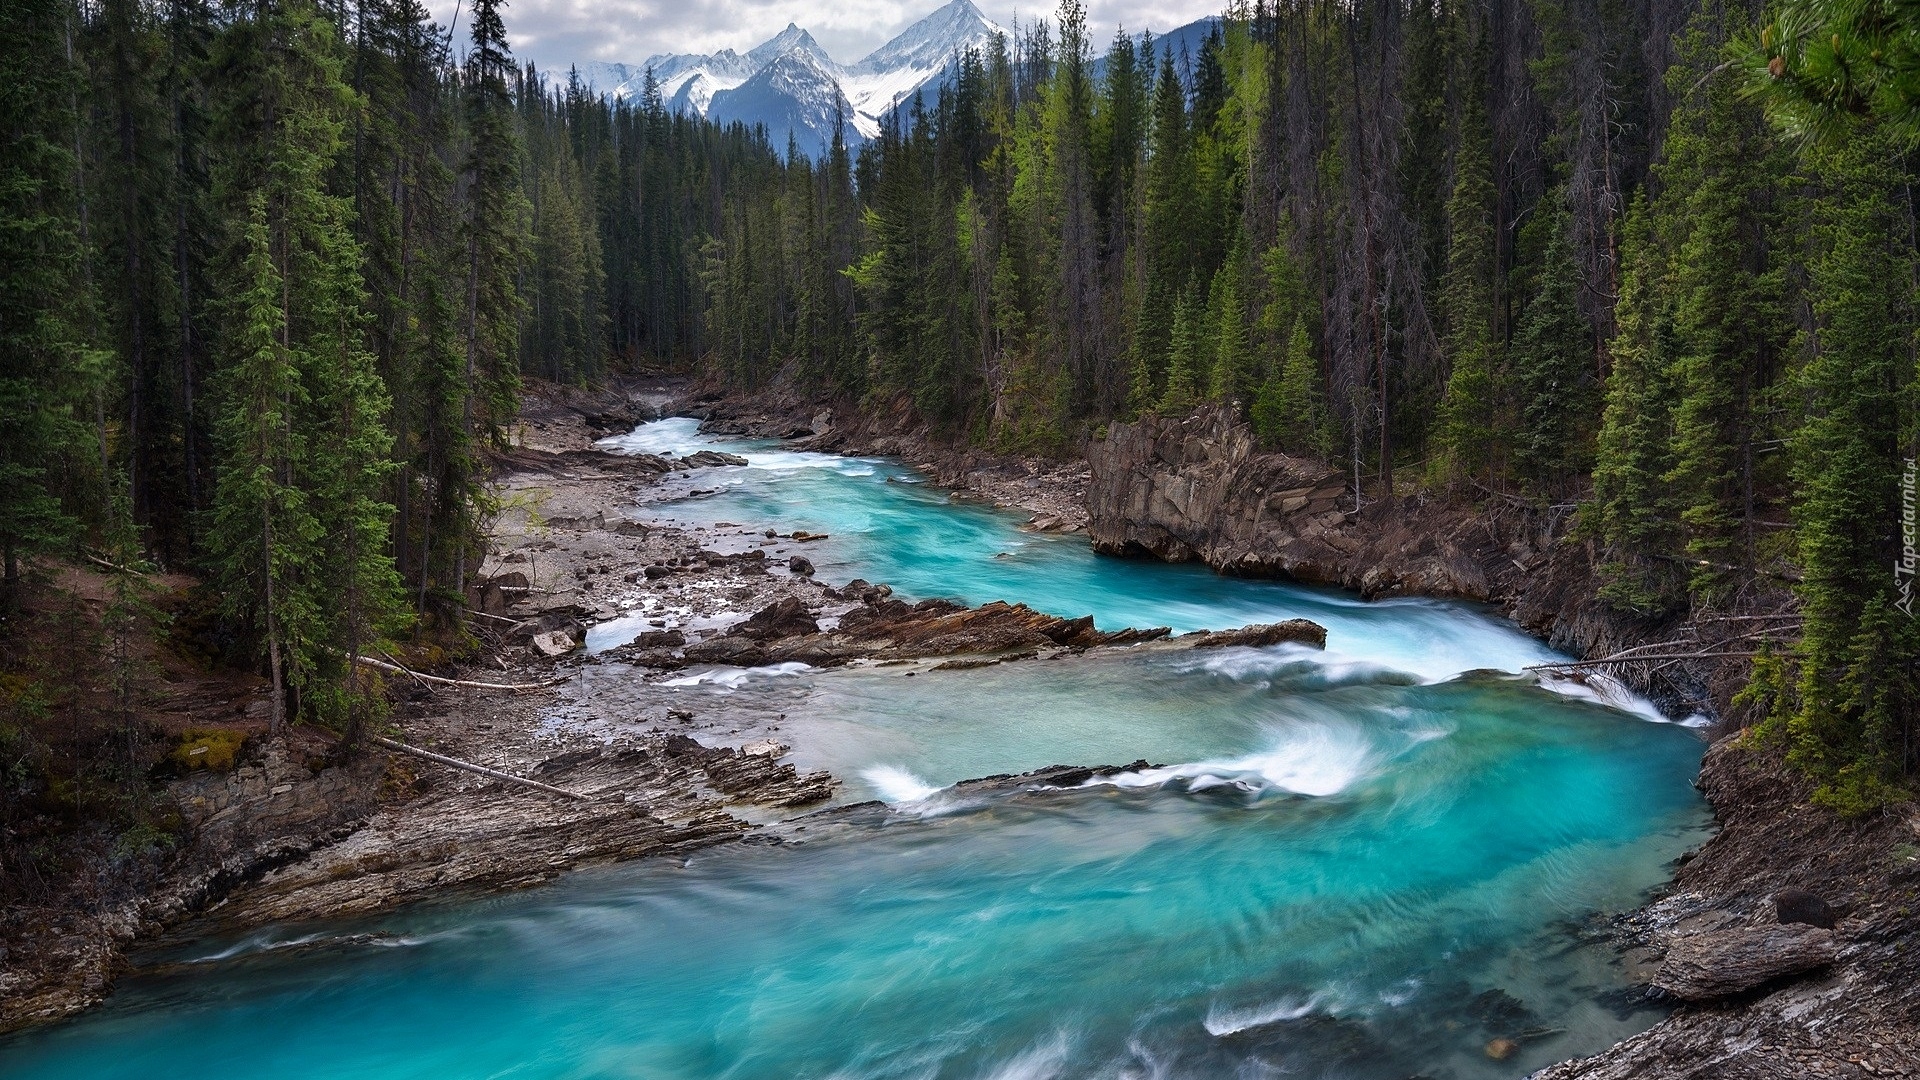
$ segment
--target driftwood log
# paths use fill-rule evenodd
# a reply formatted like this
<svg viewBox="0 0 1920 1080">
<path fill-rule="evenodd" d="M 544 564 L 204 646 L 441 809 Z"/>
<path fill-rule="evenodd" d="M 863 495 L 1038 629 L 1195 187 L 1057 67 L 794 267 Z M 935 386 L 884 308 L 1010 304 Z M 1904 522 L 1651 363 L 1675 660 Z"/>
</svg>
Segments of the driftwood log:
<svg viewBox="0 0 1920 1080">
<path fill-rule="evenodd" d="M 448 767 L 575 801 L 592 801 L 589 796 L 472 763 L 432 752 L 381 736 L 371 736 L 369 741 L 384 748 L 418 757 Z"/>
</svg>

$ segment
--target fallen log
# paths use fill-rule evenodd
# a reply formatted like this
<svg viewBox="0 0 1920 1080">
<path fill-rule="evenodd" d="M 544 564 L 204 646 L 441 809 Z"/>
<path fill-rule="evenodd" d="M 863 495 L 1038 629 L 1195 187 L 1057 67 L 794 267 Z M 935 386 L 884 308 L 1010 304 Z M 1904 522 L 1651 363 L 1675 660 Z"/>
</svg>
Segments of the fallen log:
<svg viewBox="0 0 1920 1080">
<path fill-rule="evenodd" d="M 415 747 L 381 736 L 371 736 L 369 741 L 385 748 L 425 759 L 448 767 L 577 801 L 592 801 L 590 796 L 570 791 Z"/>
<path fill-rule="evenodd" d="M 565 683 L 568 679 L 563 677 L 525 684 L 505 684 L 453 679 L 415 672 L 403 666 L 363 656 L 355 656 L 353 661 L 383 670 L 406 675 L 437 684 L 480 689 L 504 690 L 518 692 L 523 692 L 547 688 Z"/>
<path fill-rule="evenodd" d="M 1757 655 L 1753 650 L 1743 651 L 1707 652 L 1619 656 L 1593 660 L 1527 665 L 1522 670 L 1548 670 L 1577 669 L 1644 662 L 1695 660 L 1730 658 L 1748 658 Z"/>
</svg>

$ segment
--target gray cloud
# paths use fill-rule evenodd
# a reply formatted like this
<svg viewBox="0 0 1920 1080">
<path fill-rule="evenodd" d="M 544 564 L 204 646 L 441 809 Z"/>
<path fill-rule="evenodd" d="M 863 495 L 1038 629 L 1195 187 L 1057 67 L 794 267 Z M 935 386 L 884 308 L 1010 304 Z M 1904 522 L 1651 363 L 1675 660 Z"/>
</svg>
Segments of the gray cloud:
<svg viewBox="0 0 1920 1080">
<path fill-rule="evenodd" d="M 946 1 L 942 0 L 830 0 L 509 0 L 503 16 L 516 56 L 556 72 L 577 61 L 639 62 L 654 54 L 678 52 L 711 52 L 730 47 L 743 52 L 794 22 L 810 31 L 837 61 L 852 63 Z M 1119 25 L 1133 31 L 1171 29 L 1220 10 L 1220 0 L 1110 0 L 1089 4 L 1089 22 L 1097 48 L 1103 48 Z M 1052 14 L 1053 7 L 1019 6 L 999 0 L 975 0 L 990 19 L 1004 25 Z M 443 24 L 454 14 L 454 0 L 430 0 L 431 8 Z M 467 29 L 463 2 L 457 41 L 464 41 Z"/>
</svg>

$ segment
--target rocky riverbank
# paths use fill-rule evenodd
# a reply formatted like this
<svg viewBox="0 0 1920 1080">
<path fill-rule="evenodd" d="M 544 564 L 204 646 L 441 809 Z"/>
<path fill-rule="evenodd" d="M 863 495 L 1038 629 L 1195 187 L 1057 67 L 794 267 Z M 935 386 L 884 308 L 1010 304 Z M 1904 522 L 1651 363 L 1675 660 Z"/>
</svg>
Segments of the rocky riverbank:
<svg viewBox="0 0 1920 1080">
<path fill-rule="evenodd" d="M 258 746 L 231 773 L 192 772 L 172 786 L 195 838 L 161 886 L 132 901 L 43 921 L 33 934 L 8 938 L 0 982 L 0 1030 L 69 1015 L 104 998 L 131 944 L 166 934 L 367 912 L 449 895 L 532 885 L 576 867 L 724 843 L 831 797 L 836 780 L 788 765 L 777 717 L 689 714 L 643 688 L 686 664 L 914 662 L 964 668 L 1119 644 L 1162 649 L 1317 639 L 1310 623 L 1165 639 L 1160 629 L 1102 629 L 1013 605 L 905 604 L 883 586 L 817 582 L 805 561 L 806 535 L 664 527 L 619 512 L 660 482 L 731 462 L 606 453 L 591 444 L 652 415 L 679 387 L 631 383 L 604 395 L 548 388 L 529 395 L 515 450 L 499 459 L 494 543 L 469 594 L 483 656 L 452 675 L 465 682 L 553 683 L 525 693 L 396 676 L 396 737 L 413 746 L 564 789 L 572 799 L 382 751 L 340 764 L 313 747 Z M 1588 656 L 1666 639 L 1677 629 L 1625 621 L 1593 599 L 1593 553 L 1568 535 L 1565 514 L 1491 498 L 1476 507 L 1417 497 L 1355 508 L 1344 481 L 1316 463 L 1257 453 L 1243 431 L 1217 414 L 1116 426 L 1083 463 L 1003 458 L 941 446 L 922 429 L 876 414 L 836 424 L 833 410 L 801 402 L 680 398 L 718 431 L 799 438 L 810 449 L 902 455 L 957 490 L 1032 514 L 1034 528 L 1084 530 L 1107 553 L 1202 561 L 1226 573 L 1285 576 L 1387 594 L 1448 595 L 1495 603 L 1559 646 Z M 1805 785 L 1767 756 L 1720 738 L 1700 777 L 1724 828 L 1679 868 L 1670 891 L 1616 925 L 1629 962 L 1679 1007 L 1654 1029 L 1592 1058 L 1543 1070 L 1545 1080 L 1655 1076 L 1740 1077 L 1920 1075 L 1920 946 L 1920 812 L 1843 822 L 1807 804 Z M 1737 685 L 1736 666 L 1679 666 L 1653 689 L 1679 708 L 1711 706 Z M 630 640 L 586 657 L 585 630 L 614 618 L 634 627 Z M 1082 782 L 1082 769 L 994 780 L 1042 790 Z M 595 686 L 609 677 L 630 688 L 612 716 L 596 701 Z"/>
<path fill-rule="evenodd" d="M 1920 808 L 1911 805 L 1869 820 L 1844 820 L 1809 803 L 1810 785 L 1724 726 L 1706 757 L 1699 783 L 1715 809 L 1722 831 L 1683 864 L 1665 895 L 1619 922 L 1623 947 L 1648 970 L 1649 991 L 1680 1006 L 1655 1028 L 1592 1058 L 1543 1070 L 1537 1080 L 1622 1080 L 1646 1077 L 1786 1078 L 1920 1075 Z M 1747 667 L 1741 657 L 1672 660 L 1672 653 L 1720 653 L 1758 620 L 1789 610 L 1785 589 L 1756 589 L 1718 621 L 1652 623 L 1625 615 L 1599 599 L 1596 549 L 1571 533 L 1571 507 L 1537 507 L 1488 493 L 1475 505 L 1420 496 L 1357 505 L 1345 479 L 1319 462 L 1256 451 L 1250 431 L 1219 409 L 1184 417 L 1118 425 L 1089 447 L 1088 527 L 1096 549 L 1112 554 L 1201 561 L 1220 572 L 1340 585 L 1370 595 L 1448 596 L 1492 603 L 1559 648 L 1591 659 L 1651 645 L 1658 662 L 1610 664 L 1604 670 L 1676 710 L 1725 717 Z"/>
<path fill-rule="evenodd" d="M 1747 671 L 1743 656 L 1671 659 L 1677 653 L 1743 652 L 1754 624 L 1792 610 L 1783 581 L 1760 582 L 1720 615 L 1691 622 L 1641 620 L 1617 611 L 1598 599 L 1598 551 L 1572 532 L 1573 507 L 1538 505 L 1487 491 L 1452 499 L 1424 493 L 1356 505 L 1347 479 L 1320 462 L 1259 452 L 1246 428 L 1222 410 L 1115 425 L 1078 460 L 1059 462 L 1006 458 L 945 444 L 903 409 L 869 413 L 835 427 L 833 410 L 773 393 L 741 399 L 710 393 L 681 400 L 717 430 L 799 438 L 818 449 L 902 455 L 954 486 L 1087 532 L 1095 548 L 1112 555 L 1203 562 L 1218 572 L 1335 585 L 1373 596 L 1442 596 L 1491 603 L 1556 647 L 1589 660 L 1637 649 L 1657 660 L 1566 670 L 1570 678 L 1601 670 L 1641 690 L 1678 715 L 1697 711 L 1721 719 L 1699 781 L 1722 826 L 1714 840 L 1679 864 L 1673 884 L 1651 903 L 1616 922 L 1624 956 L 1676 1010 L 1653 1029 L 1591 1058 L 1542 1070 L 1537 1080 L 1920 1076 L 1920 807 L 1910 805 L 1867 820 L 1844 820 L 1809 803 L 1810 786 L 1765 749 L 1746 747 L 1726 718 Z M 1078 499 L 1085 516 L 1060 505 Z"/>
<path fill-rule="evenodd" d="M 592 444 L 654 416 L 676 387 L 636 381 L 596 393 L 535 385 L 526 395 L 512 450 L 496 457 L 491 547 L 467 593 L 480 654 L 454 670 L 390 671 L 393 737 L 408 746 L 562 790 L 556 795 L 384 749 L 342 758 L 323 734 L 301 728 L 279 743 L 250 735 L 228 771 L 193 770 L 167 787 L 188 843 L 172 853 L 151 885 L 108 892 L 105 900 L 11 913 L 0 936 L 0 1032 L 70 1016 L 105 1000 L 136 944 L 274 922 L 362 915 L 409 903 L 533 885 L 593 863 L 679 853 L 731 840 L 833 796 L 838 781 L 823 773 L 801 774 L 788 762 L 776 719 L 688 713 L 650 680 L 691 664 L 909 662 L 968 667 L 1160 640 L 1165 628 L 1109 630 L 1002 602 L 971 610 L 943 600 L 907 605 L 882 584 L 817 582 L 802 553 L 808 536 L 662 526 L 620 512 L 662 481 L 743 463 L 720 453 L 674 458 L 608 452 Z M 997 499 L 1058 508 L 1072 481 L 1051 472 L 1032 487 L 1013 469 L 995 471 Z M 583 646 L 588 627 L 618 618 L 632 622 L 631 639 L 590 658 Z M 1305 623 L 1248 629 L 1258 639 L 1324 641 L 1317 627 Z M 594 694 L 601 677 L 642 689 L 621 695 L 621 716 L 605 715 Z M 264 716 L 258 686 L 248 687 L 235 718 Z M 1219 635 L 1189 635 L 1164 647 L 1197 647 L 1228 642 Z M 226 719 L 228 690 L 217 705 L 192 706 L 204 720 Z"/>
</svg>

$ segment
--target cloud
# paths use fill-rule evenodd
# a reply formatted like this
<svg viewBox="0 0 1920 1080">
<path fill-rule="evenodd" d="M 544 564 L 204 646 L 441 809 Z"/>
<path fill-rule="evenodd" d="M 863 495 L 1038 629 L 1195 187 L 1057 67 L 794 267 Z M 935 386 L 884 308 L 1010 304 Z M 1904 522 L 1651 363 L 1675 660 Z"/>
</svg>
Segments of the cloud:
<svg viewBox="0 0 1920 1080">
<path fill-rule="evenodd" d="M 773 36 L 791 21 L 810 31 L 836 60 L 851 64 L 942 4 L 945 0 L 544 0 L 508 0 L 503 15 L 515 56 L 557 73 L 575 61 L 639 62 L 658 53 L 711 52 L 728 47 L 742 52 Z M 1089 4 L 1088 17 L 1096 49 L 1103 49 L 1116 28 L 1167 30 L 1219 11 L 1220 0 L 1113 0 Z M 1053 14 L 1053 7 L 1021 6 L 1001 0 L 976 0 L 988 17 L 1003 26 Z M 454 0 L 429 0 L 436 18 L 444 25 L 456 10 Z M 455 44 L 466 41 L 465 0 L 460 0 L 462 10 Z"/>
</svg>

